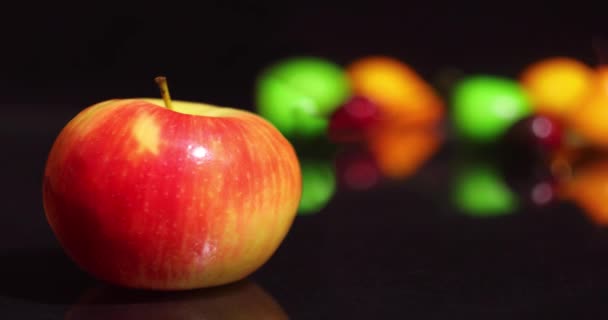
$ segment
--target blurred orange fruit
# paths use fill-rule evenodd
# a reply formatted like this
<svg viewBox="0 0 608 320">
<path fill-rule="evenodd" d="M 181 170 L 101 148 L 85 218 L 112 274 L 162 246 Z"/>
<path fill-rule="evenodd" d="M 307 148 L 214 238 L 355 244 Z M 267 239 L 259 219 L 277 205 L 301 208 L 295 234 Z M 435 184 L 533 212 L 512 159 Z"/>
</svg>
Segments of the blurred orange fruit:
<svg viewBox="0 0 608 320">
<path fill-rule="evenodd" d="M 565 184 L 563 192 L 565 197 L 574 201 L 577 205 L 583 209 L 585 213 L 594 223 L 599 225 L 608 226 L 608 198 L 608 161 L 604 160 L 602 161 L 593 163 L 577 170 L 572 179 L 568 180 Z"/>
<path fill-rule="evenodd" d="M 393 58 L 381 56 L 372 56 L 356 60 L 346 69 L 355 94 L 366 97 L 378 105 L 383 116 L 393 122 L 411 126 L 432 124 L 440 120 L 443 114 L 443 103 L 433 88 L 420 77 L 412 68 Z"/>
<path fill-rule="evenodd" d="M 590 87 L 590 92 L 587 98 L 583 101 L 578 109 L 570 114 L 568 120 L 572 130 L 581 136 L 590 143 L 599 147 L 608 147 L 608 67 L 600 67 L 595 74 L 593 83 Z"/>
<path fill-rule="evenodd" d="M 527 67 L 521 75 L 521 82 L 529 95 L 536 112 L 561 118 L 567 117 L 569 113 L 576 110 L 583 102 L 591 92 L 594 75 L 593 69 L 583 63 L 571 58 L 563 57 L 554 57 L 542 60 Z"/>
<path fill-rule="evenodd" d="M 441 141 L 439 134 L 435 131 L 419 129 L 408 129 L 400 127 L 388 126 L 383 126 L 375 129 L 369 136 L 369 147 L 378 167 L 383 175 L 390 178 L 401 179 L 407 178 L 416 172 L 437 150 L 440 147 Z"/>
</svg>

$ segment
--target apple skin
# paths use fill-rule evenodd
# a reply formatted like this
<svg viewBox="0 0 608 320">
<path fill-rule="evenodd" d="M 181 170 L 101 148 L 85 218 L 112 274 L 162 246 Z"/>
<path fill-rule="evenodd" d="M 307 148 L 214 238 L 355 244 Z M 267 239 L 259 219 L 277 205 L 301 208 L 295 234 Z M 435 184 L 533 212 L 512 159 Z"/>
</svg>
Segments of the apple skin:
<svg viewBox="0 0 608 320">
<path fill-rule="evenodd" d="M 249 112 L 194 103 L 175 101 L 173 110 L 162 107 L 160 100 L 123 99 L 105 101 L 83 110 L 63 128 L 51 149 L 46 165 L 43 184 L 43 201 L 47 219 L 56 236 L 67 253 L 80 267 L 99 279 L 124 287 L 166 290 L 176 290 L 215 286 L 240 280 L 253 272 L 269 259 L 285 237 L 295 217 L 301 195 L 301 171 L 292 145 L 266 120 Z"/>
</svg>

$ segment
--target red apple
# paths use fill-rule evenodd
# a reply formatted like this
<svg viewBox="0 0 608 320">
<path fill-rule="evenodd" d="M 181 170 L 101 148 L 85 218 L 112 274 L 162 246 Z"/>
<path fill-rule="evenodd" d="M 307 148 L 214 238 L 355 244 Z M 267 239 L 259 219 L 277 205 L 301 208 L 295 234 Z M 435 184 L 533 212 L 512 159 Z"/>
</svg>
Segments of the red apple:
<svg viewBox="0 0 608 320">
<path fill-rule="evenodd" d="M 163 107 L 161 100 L 124 99 L 105 101 L 83 110 L 63 128 L 51 149 L 45 169 L 43 188 L 43 201 L 48 221 L 58 239 L 70 257 L 82 268 L 98 278 L 117 285 L 138 288 L 173 290 L 214 286 L 237 281 L 252 273 L 269 259 L 286 235 L 296 214 L 301 194 L 301 175 L 298 161 L 292 146 L 269 122 L 249 112 L 197 103 L 174 101 L 172 108 Z"/>
</svg>

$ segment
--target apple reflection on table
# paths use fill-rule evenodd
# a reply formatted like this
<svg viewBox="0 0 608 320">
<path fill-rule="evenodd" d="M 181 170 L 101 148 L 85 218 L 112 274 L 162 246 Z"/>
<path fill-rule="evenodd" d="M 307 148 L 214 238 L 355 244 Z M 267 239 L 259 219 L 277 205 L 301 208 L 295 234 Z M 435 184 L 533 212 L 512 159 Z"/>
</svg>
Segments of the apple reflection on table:
<svg viewBox="0 0 608 320">
<path fill-rule="evenodd" d="M 66 313 L 65 319 L 74 320 L 119 319 L 145 319 L 149 320 L 172 319 L 220 319 L 224 320 L 237 319 L 288 319 L 287 315 L 277 301 L 258 284 L 250 280 L 246 280 L 220 287 L 177 292 L 166 292 L 126 289 L 100 284 L 85 291 L 76 304 L 72 305 Z"/>
</svg>

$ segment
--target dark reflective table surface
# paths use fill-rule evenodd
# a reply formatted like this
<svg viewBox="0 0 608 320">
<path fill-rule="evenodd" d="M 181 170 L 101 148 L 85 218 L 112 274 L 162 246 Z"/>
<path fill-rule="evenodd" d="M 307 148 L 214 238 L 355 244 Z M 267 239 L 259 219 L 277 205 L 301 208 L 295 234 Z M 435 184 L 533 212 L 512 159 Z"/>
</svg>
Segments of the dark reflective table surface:
<svg viewBox="0 0 608 320">
<path fill-rule="evenodd" d="M 602 190 L 579 192 L 583 179 L 572 186 L 572 196 L 541 207 L 528 204 L 515 192 L 508 172 L 501 169 L 500 161 L 464 154 L 463 150 L 449 141 L 406 165 L 384 163 L 394 177 L 377 176 L 366 155 L 351 147 L 313 155 L 301 147 L 302 166 L 313 163 L 306 171 L 314 178 L 304 177 L 316 189 L 326 189 L 325 194 L 313 194 L 307 210 L 298 215 L 288 236 L 271 260 L 247 280 L 224 287 L 173 293 L 148 292 L 115 288 L 99 282 L 77 269 L 63 253 L 46 222 L 41 202 L 40 185 L 46 156 L 56 134 L 79 109 L 57 109 L 51 113 L 24 105 L 13 109 L 3 108 L 1 120 L 3 220 L 0 228 L 0 319 L 329 319 L 342 318 L 365 319 L 462 319 L 466 318 L 493 319 L 568 319 L 592 316 L 602 318 L 608 285 L 608 234 L 602 214 L 608 207 L 608 202 L 602 206 Z M 601 188 L 602 160 L 586 176 L 595 177 L 591 187 Z M 467 198 L 468 188 L 496 201 L 481 204 Z"/>
<path fill-rule="evenodd" d="M 88 0 L 79 6 L 72 3 L 13 1 L 3 3 L 0 24 L 0 247 L 0 320 L 11 319 L 526 319 L 605 319 L 608 288 L 608 157 L 575 160 L 583 168 L 572 171 L 565 158 L 551 169 L 564 176 L 557 189 L 546 177 L 547 169 L 512 153 L 472 150 L 458 144 L 446 127 L 444 141 L 437 141 L 433 133 L 380 131 L 368 151 L 357 146 L 297 145 L 305 184 L 301 210 L 284 242 L 268 262 L 246 280 L 224 287 L 173 293 L 147 292 L 115 288 L 95 280 L 77 268 L 63 252 L 46 221 L 42 204 L 41 183 L 47 154 L 60 129 L 83 108 L 111 98 L 158 97 L 154 76 L 167 75 L 173 99 L 253 109 L 256 81 L 264 67 L 282 58 L 300 55 L 321 56 L 343 67 L 362 57 L 379 54 L 402 60 L 440 93 L 450 113 L 448 97 L 454 84 L 465 75 L 485 74 L 518 79 L 526 66 L 547 57 L 568 56 L 594 67 L 608 63 L 608 23 L 601 2 L 492 2 L 467 4 L 460 1 L 353 1 L 337 4 L 321 1 L 199 1 L 191 7 L 170 0 L 161 3 L 104 1 L 96 6 Z"/>
</svg>

